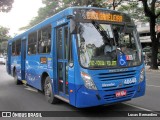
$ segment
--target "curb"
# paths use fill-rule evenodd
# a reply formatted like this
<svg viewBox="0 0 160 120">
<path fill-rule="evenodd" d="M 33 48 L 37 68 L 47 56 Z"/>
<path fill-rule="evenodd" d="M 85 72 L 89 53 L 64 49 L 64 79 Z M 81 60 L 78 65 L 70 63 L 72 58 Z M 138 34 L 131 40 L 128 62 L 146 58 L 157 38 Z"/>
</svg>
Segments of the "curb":
<svg viewBox="0 0 160 120">
<path fill-rule="evenodd" d="M 152 72 L 160 72 L 160 67 L 159 70 L 157 70 L 149 69 L 149 66 L 146 66 L 145 69 L 145 71 Z"/>
</svg>

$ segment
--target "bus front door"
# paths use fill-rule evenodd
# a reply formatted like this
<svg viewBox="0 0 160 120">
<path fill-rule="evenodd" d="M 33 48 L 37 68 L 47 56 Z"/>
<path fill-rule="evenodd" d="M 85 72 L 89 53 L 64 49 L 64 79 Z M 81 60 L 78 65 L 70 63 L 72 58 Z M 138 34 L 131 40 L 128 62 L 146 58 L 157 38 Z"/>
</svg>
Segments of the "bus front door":
<svg viewBox="0 0 160 120">
<path fill-rule="evenodd" d="M 64 26 L 59 27 L 56 29 L 56 33 L 57 37 L 56 36 L 57 42 L 56 40 L 57 46 L 57 69 L 58 67 L 57 72 L 57 76 L 58 90 L 58 94 L 63 97 L 68 99 L 68 44 L 69 38 L 68 25 L 64 25 Z"/>
</svg>

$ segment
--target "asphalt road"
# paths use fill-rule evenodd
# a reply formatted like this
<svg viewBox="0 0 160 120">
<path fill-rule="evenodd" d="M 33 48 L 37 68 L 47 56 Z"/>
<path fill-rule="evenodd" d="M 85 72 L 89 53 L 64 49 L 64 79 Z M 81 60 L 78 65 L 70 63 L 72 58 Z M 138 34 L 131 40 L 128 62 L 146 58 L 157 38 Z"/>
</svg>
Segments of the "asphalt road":
<svg viewBox="0 0 160 120">
<path fill-rule="evenodd" d="M 0 111 L 78 111 L 79 117 L 75 117 L 78 119 L 91 120 L 89 119 L 107 119 L 102 117 L 95 117 L 97 113 L 97 116 L 104 116 L 109 113 L 107 112 L 110 111 L 116 111 L 116 115 L 115 113 L 114 116 L 123 116 L 120 111 L 123 111 L 127 113 L 127 114 L 133 111 L 150 111 L 152 112 L 160 115 L 160 72 L 146 72 L 147 78 L 147 85 L 146 92 L 145 96 L 138 98 L 132 100 L 127 102 L 115 104 L 114 105 L 104 106 L 95 107 L 82 109 L 78 109 L 64 102 L 61 102 L 57 104 L 52 105 L 46 102 L 44 95 L 40 92 L 28 86 L 20 85 L 15 85 L 13 78 L 6 73 L 6 69 L 4 65 L 0 65 Z M 160 118 L 154 117 L 116 117 L 114 118 L 108 117 L 106 118 L 108 119 L 131 120 L 143 119 L 148 120 L 153 120 L 158 119 Z M 56 119 L 61 119 L 66 120 L 75 119 L 76 118 L 63 117 L 56 117 Z M 64 114 L 61 112 L 57 113 L 60 114 Z M 94 111 L 93 113 L 91 112 Z M 1 117 L 0 120 L 2 119 Z"/>
</svg>

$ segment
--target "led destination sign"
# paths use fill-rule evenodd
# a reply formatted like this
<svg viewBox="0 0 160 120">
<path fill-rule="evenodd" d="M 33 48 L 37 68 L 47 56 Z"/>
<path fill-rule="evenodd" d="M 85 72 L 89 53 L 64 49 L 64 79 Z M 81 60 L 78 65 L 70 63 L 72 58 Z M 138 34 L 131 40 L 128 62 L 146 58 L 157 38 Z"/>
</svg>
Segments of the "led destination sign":
<svg viewBox="0 0 160 120">
<path fill-rule="evenodd" d="M 88 20 L 86 21 L 91 20 L 102 21 L 115 22 L 119 23 L 126 22 L 131 22 L 131 18 L 127 15 L 126 14 L 117 12 L 118 11 L 105 10 L 89 9 L 75 9 L 74 12 L 75 17 L 77 21 L 84 21 Z"/>
<path fill-rule="evenodd" d="M 87 11 L 86 14 L 86 19 L 99 20 L 111 21 L 116 22 L 122 22 L 123 20 L 123 16 L 121 15 L 119 15 L 108 13 L 97 11 L 99 12 L 91 11 Z"/>
</svg>

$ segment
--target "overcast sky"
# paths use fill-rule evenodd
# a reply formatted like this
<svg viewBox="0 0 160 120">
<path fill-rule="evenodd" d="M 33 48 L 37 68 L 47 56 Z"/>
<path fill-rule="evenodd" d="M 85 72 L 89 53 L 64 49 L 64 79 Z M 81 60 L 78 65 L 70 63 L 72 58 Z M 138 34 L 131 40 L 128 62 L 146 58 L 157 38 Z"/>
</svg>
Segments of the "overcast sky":
<svg viewBox="0 0 160 120">
<path fill-rule="evenodd" d="M 34 17 L 37 16 L 37 12 L 40 7 L 44 5 L 42 4 L 41 0 L 14 0 L 13 6 L 10 12 L 6 13 L 1 13 L 0 11 L 0 25 L 6 27 L 10 28 L 10 33 L 8 33 L 12 36 L 14 36 L 14 34 L 15 34 L 23 32 L 18 30 L 18 29 L 27 25 L 28 25 L 29 21 Z"/>
</svg>

